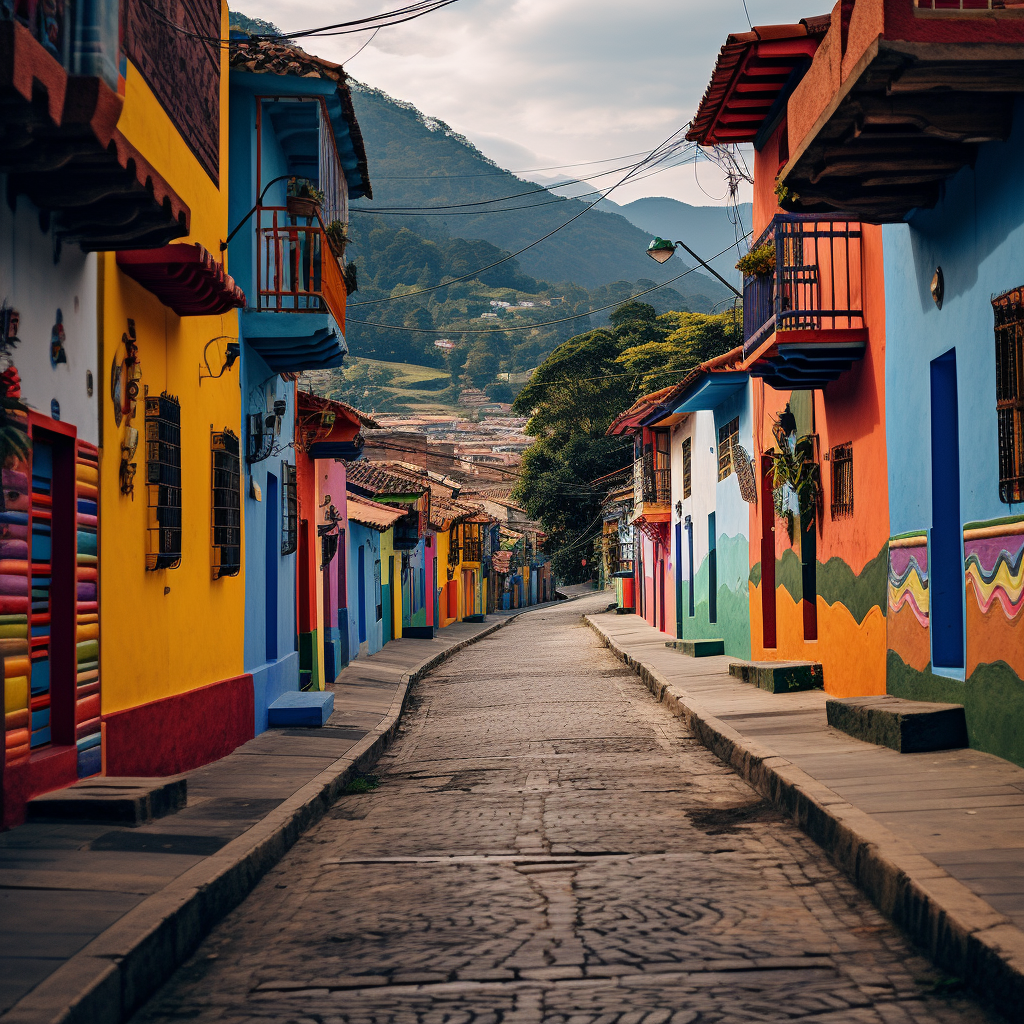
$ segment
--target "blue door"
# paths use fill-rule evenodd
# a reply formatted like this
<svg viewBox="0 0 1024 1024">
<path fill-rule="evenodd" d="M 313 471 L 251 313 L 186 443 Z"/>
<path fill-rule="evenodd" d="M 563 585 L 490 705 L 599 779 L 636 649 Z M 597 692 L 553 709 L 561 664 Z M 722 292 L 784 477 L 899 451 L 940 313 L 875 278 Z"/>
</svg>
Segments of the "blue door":
<svg viewBox="0 0 1024 1024">
<path fill-rule="evenodd" d="M 360 643 L 367 642 L 366 610 L 365 548 L 361 544 L 358 549 L 358 634 Z"/>
</svg>

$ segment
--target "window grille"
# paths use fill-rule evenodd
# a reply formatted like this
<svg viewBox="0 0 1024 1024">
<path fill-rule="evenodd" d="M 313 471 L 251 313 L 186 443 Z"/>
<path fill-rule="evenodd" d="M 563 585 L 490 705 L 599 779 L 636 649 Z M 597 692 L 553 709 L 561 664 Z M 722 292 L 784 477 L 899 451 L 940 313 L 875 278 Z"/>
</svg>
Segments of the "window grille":
<svg viewBox="0 0 1024 1024">
<path fill-rule="evenodd" d="M 1000 500 L 1006 503 L 1024 502 L 1024 288 L 1017 288 L 993 300 L 995 319 L 996 367 L 996 397 L 998 430 L 999 492 Z"/>
<path fill-rule="evenodd" d="M 830 454 L 832 487 L 831 516 L 832 520 L 851 517 L 854 511 L 854 492 L 852 444 L 848 443 L 833 447 Z"/>
<path fill-rule="evenodd" d="M 282 528 L 281 555 L 287 555 L 297 551 L 298 529 L 296 467 L 286 462 L 282 462 Z"/>
<path fill-rule="evenodd" d="M 456 566 L 460 561 L 460 556 L 459 533 L 457 525 L 453 525 L 450 530 L 449 537 L 448 560 L 449 566 Z"/>
<path fill-rule="evenodd" d="M 213 579 L 238 575 L 240 570 L 241 546 L 240 475 L 240 450 L 238 437 L 230 430 L 212 433 L 211 443 L 212 465 L 212 536 L 213 561 L 212 570 Z"/>
<path fill-rule="evenodd" d="M 688 437 L 682 441 L 682 495 L 684 499 L 691 497 L 692 487 L 692 439 Z"/>
<path fill-rule="evenodd" d="M 727 478 L 733 471 L 732 446 L 738 442 L 739 426 L 739 420 L 737 416 L 720 428 L 718 434 L 718 480 L 721 481 Z"/>
<path fill-rule="evenodd" d="M 147 455 L 148 518 L 147 523 L 148 547 L 146 561 L 146 570 L 172 569 L 180 566 L 182 532 L 181 493 L 180 406 L 178 400 L 165 392 L 157 397 L 145 397 L 145 420 Z"/>
</svg>

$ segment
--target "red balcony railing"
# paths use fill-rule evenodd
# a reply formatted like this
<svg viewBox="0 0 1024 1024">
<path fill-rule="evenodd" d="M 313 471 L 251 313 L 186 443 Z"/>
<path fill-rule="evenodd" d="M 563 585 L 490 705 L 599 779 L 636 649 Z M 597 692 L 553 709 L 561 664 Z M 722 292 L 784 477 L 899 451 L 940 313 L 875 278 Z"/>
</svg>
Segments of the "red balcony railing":
<svg viewBox="0 0 1024 1024">
<path fill-rule="evenodd" d="M 861 224 L 854 221 L 824 219 L 814 214 L 782 214 L 776 216 L 751 249 L 773 244 L 775 251 L 775 266 L 770 274 L 746 276 L 744 283 L 744 356 L 750 355 L 775 331 L 797 330 L 812 331 L 863 328 Z"/>
<path fill-rule="evenodd" d="M 347 291 L 343 276 L 319 216 L 299 217 L 289 214 L 286 207 L 261 207 L 256 213 L 258 304 L 259 311 L 298 313 L 330 313 L 344 330 Z"/>
</svg>

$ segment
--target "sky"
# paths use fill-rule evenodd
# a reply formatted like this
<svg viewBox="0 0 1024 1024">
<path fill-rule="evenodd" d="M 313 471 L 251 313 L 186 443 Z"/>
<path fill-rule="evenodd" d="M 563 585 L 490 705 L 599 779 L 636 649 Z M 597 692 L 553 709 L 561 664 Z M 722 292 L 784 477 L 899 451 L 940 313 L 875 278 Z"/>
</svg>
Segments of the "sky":
<svg viewBox="0 0 1024 1024">
<path fill-rule="evenodd" d="M 753 25 L 787 23 L 831 9 L 825 0 L 461 0 L 415 21 L 380 30 L 367 44 L 368 33 L 298 40 L 307 51 L 343 64 L 351 76 L 416 105 L 424 114 L 443 120 L 503 167 L 517 171 L 613 158 L 652 150 L 690 120 L 708 83 L 719 50 L 729 33 L 748 29 L 747 11 Z M 395 0 L 332 0 L 230 0 L 231 9 L 271 21 L 287 32 L 360 17 L 403 6 Z M 698 206 L 727 202 L 727 187 L 715 165 L 686 159 L 680 165 L 614 191 L 609 198 L 621 204 L 647 196 L 669 196 Z M 601 166 L 569 168 L 532 175 L 535 179 L 592 173 Z M 603 187 L 618 179 L 610 175 L 596 183 Z M 746 186 L 739 199 L 750 201 Z"/>
</svg>

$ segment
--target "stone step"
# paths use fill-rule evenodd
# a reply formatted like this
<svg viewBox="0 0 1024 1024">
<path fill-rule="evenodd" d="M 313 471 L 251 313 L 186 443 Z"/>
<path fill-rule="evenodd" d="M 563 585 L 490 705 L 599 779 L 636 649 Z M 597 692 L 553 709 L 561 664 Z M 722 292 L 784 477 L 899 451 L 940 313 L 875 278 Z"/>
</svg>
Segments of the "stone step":
<svg viewBox="0 0 1024 1024">
<path fill-rule="evenodd" d="M 481 613 L 474 613 L 476 614 L 465 615 L 462 621 L 470 623 L 484 623 L 486 620 L 485 614 Z"/>
<path fill-rule="evenodd" d="M 691 657 L 704 657 L 720 655 L 724 655 L 724 639 L 696 639 L 694 640 L 676 640 L 666 642 L 665 646 Z"/>
<path fill-rule="evenodd" d="M 730 675 L 772 693 L 784 693 L 823 688 L 823 670 L 819 663 L 800 661 L 760 662 L 746 661 L 748 662 L 731 662 L 729 669 Z"/>
<path fill-rule="evenodd" d="M 273 727 L 321 727 L 326 724 L 333 710 L 334 704 L 334 694 L 330 691 L 292 691 L 281 695 L 268 707 L 268 726 Z"/>
<path fill-rule="evenodd" d="M 402 632 L 404 638 L 413 639 L 434 639 L 434 628 L 432 625 L 422 626 L 407 626 L 403 625 Z"/>
<path fill-rule="evenodd" d="M 915 753 L 969 747 L 964 705 L 916 701 L 888 695 L 868 696 L 870 697 L 830 698 L 825 702 L 828 724 L 854 737 L 873 744 L 886 746 L 901 753 Z"/>
<path fill-rule="evenodd" d="M 139 825 L 175 812 L 185 807 L 187 802 L 187 782 L 185 778 L 171 778 L 100 777 L 83 780 L 66 788 L 38 796 L 28 802 L 26 810 L 28 821 L 98 822 L 128 825 Z"/>
<path fill-rule="evenodd" d="M 616 614 L 632 614 L 635 612 L 635 608 L 631 607 L 616 607 Z"/>
</svg>

